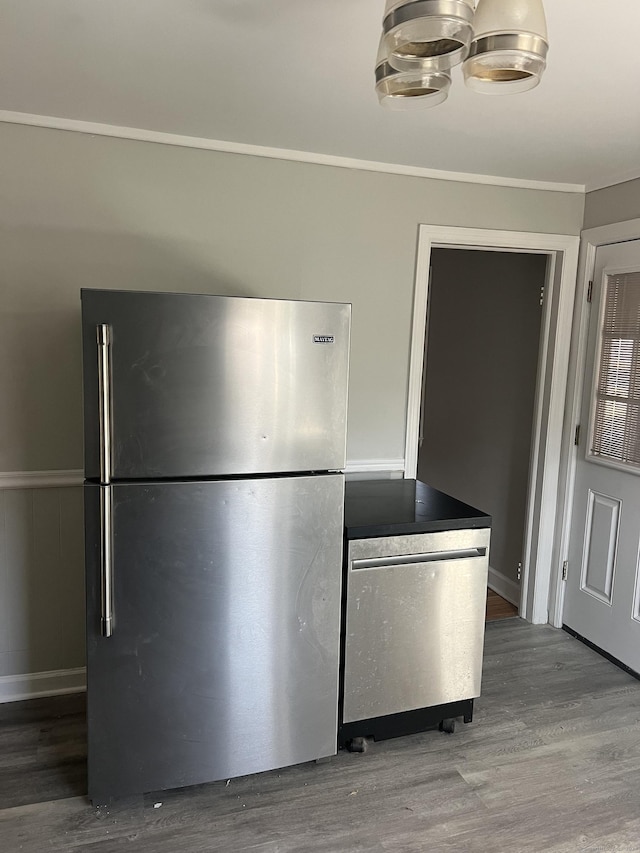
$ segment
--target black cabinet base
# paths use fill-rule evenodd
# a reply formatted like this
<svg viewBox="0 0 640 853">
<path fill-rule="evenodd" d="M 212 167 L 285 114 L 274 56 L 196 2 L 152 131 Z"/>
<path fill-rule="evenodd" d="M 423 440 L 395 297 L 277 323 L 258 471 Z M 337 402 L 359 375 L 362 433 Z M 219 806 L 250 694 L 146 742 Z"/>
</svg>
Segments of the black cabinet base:
<svg viewBox="0 0 640 853">
<path fill-rule="evenodd" d="M 438 727 L 443 720 L 459 717 L 463 717 L 465 724 L 473 721 L 473 698 L 456 702 L 358 721 L 340 724 L 338 734 L 338 748 L 346 747 L 354 738 L 372 738 L 377 741 L 416 733 Z"/>
</svg>

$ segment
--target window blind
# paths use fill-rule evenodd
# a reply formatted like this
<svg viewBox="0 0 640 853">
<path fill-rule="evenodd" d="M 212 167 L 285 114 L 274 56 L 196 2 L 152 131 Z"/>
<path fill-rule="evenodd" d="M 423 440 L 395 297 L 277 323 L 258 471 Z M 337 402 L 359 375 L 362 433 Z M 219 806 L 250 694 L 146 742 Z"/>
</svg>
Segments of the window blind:
<svg viewBox="0 0 640 853">
<path fill-rule="evenodd" d="M 640 271 L 607 275 L 606 282 L 605 303 L 602 323 L 592 438 L 592 454 L 597 456 L 640 467 Z"/>
</svg>

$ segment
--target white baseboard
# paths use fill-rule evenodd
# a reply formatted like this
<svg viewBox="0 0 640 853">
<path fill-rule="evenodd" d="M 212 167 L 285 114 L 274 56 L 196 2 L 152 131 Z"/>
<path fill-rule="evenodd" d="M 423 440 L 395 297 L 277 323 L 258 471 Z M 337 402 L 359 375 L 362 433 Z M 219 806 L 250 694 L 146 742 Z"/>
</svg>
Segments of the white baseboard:
<svg viewBox="0 0 640 853">
<path fill-rule="evenodd" d="M 345 469 L 346 476 L 361 474 L 373 475 L 377 474 L 395 476 L 403 476 L 405 460 L 402 457 L 397 459 L 350 460 L 348 460 Z"/>
<path fill-rule="evenodd" d="M 488 587 L 515 606 L 519 608 L 521 595 L 520 585 L 489 566 L 488 579 Z"/>
<path fill-rule="evenodd" d="M 86 691 L 86 669 L 82 667 L 73 669 L 39 672 L 0 677 L 0 703 L 5 703 L 22 700 Z"/>
</svg>

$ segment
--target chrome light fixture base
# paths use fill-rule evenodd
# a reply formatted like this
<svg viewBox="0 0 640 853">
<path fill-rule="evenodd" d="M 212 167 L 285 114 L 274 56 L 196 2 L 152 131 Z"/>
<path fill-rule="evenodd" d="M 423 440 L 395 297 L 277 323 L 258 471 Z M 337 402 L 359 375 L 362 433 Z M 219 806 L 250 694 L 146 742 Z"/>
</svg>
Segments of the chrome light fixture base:
<svg viewBox="0 0 640 853">
<path fill-rule="evenodd" d="M 414 71 L 418 69 L 432 71 L 448 70 L 461 62 L 467 55 L 472 34 L 472 24 L 474 11 L 473 0 L 405 0 L 405 2 L 387 3 L 388 11 L 383 21 L 383 44 L 389 65 L 399 71 Z"/>
<path fill-rule="evenodd" d="M 527 91 L 538 85 L 545 69 L 548 44 L 541 36 L 531 33 L 502 33 L 478 38 L 472 42 L 470 52 L 463 65 L 463 73 L 466 85 L 474 91 L 485 94 L 509 94 Z"/>
</svg>

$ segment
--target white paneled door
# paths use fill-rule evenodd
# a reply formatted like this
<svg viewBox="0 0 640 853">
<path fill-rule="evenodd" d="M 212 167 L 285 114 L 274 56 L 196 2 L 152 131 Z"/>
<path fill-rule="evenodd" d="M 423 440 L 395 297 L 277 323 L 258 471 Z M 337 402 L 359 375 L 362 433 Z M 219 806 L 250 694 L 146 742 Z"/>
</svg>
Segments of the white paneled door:
<svg viewBox="0 0 640 853">
<path fill-rule="evenodd" d="M 640 673 L 640 259 L 640 240 L 598 247 L 594 272 L 581 418 L 581 427 L 572 514 L 567 582 L 563 620 L 565 625 L 636 672 Z"/>
</svg>

